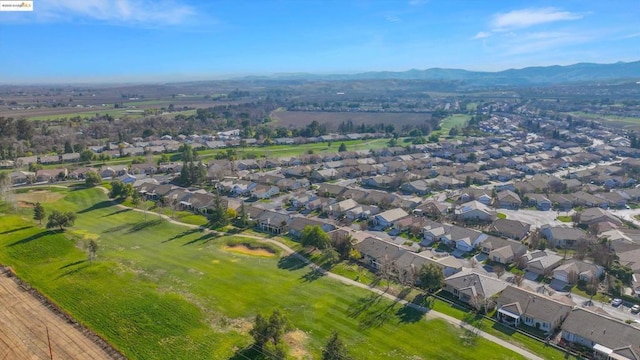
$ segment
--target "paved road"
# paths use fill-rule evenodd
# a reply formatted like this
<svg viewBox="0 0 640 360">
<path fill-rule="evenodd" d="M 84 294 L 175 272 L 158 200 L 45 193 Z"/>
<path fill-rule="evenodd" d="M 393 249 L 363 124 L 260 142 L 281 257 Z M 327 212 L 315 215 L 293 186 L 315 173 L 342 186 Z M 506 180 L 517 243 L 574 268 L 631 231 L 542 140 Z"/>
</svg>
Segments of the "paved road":
<svg viewBox="0 0 640 360">
<path fill-rule="evenodd" d="M 516 220 L 532 225 L 535 228 L 539 228 L 543 225 L 548 225 L 557 226 L 561 225 L 570 227 L 574 227 L 572 223 L 566 223 L 556 220 L 558 214 L 563 216 L 566 215 L 571 216 L 575 211 L 563 212 L 565 211 L 558 212 L 552 210 L 548 211 L 528 210 L 524 209 L 520 210 L 500 209 L 496 209 L 497 212 L 507 214 L 507 219 Z"/>
</svg>

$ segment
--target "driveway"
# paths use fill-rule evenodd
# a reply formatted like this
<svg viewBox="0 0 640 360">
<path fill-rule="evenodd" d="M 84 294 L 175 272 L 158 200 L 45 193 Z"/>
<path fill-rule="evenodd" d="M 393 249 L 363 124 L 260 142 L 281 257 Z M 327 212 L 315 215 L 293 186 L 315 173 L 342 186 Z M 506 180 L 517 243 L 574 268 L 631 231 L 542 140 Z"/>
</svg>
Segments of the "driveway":
<svg viewBox="0 0 640 360">
<path fill-rule="evenodd" d="M 566 223 L 556 220 L 558 214 L 571 216 L 575 212 L 572 210 L 568 212 L 547 211 L 525 210 L 497 209 L 497 212 L 505 214 L 507 219 L 520 221 L 524 223 L 530 224 L 535 228 L 539 228 L 543 225 L 550 225 L 555 226 L 562 225 L 570 227 L 574 227 L 572 223 Z"/>
</svg>

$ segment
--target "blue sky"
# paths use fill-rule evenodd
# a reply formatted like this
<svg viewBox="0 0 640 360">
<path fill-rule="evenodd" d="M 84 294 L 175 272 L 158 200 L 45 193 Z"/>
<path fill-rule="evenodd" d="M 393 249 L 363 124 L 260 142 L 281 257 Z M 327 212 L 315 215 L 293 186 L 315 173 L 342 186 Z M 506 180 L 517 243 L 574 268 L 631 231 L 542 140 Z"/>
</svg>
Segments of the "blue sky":
<svg viewBox="0 0 640 360">
<path fill-rule="evenodd" d="M 224 78 L 243 75 L 289 72 L 342 73 L 385 70 L 398 71 L 438 67 L 493 71 L 513 68 L 582 62 L 604 63 L 640 60 L 640 29 L 638 25 L 639 0 L 550 1 L 362 0 L 230 0 L 226 1 L 166 0 L 34 0 L 34 11 L 21 13 L 0 12 L 0 83 L 77 81 L 168 81 Z"/>
</svg>

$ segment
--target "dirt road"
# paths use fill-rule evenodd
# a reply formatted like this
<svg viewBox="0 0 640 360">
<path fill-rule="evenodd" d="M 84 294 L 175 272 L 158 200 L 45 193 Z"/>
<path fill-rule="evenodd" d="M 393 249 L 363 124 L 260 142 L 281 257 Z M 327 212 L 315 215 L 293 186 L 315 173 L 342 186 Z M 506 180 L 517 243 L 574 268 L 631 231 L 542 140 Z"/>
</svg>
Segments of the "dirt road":
<svg viewBox="0 0 640 360">
<path fill-rule="evenodd" d="M 27 359 L 51 359 L 47 337 L 47 328 L 49 335 L 53 359 L 113 359 L 102 348 L 87 337 L 78 329 L 57 315 L 5 274 L 0 273 L 0 327 L 0 359 L 22 360 Z"/>
</svg>

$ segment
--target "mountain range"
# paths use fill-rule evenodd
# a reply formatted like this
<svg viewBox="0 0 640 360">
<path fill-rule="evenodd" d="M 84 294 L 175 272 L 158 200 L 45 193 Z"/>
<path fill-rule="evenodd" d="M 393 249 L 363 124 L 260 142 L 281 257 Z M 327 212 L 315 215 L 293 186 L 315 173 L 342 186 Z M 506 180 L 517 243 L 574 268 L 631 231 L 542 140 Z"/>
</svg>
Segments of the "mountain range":
<svg viewBox="0 0 640 360">
<path fill-rule="evenodd" d="M 627 79 L 640 80 L 640 61 L 633 62 L 619 62 L 611 64 L 581 63 L 565 66 L 556 65 L 552 66 L 528 67 L 520 69 L 511 69 L 494 72 L 470 71 L 461 69 L 431 68 L 423 70 L 416 69 L 400 72 L 385 71 L 348 74 L 334 74 L 324 75 L 308 73 L 282 73 L 269 76 L 251 76 L 243 79 L 260 80 L 374 80 L 387 79 L 410 80 L 455 80 L 484 85 L 536 85 L 564 83 L 604 81 Z"/>
</svg>

